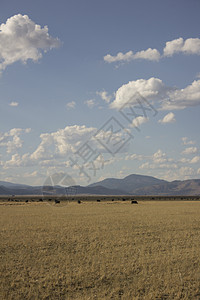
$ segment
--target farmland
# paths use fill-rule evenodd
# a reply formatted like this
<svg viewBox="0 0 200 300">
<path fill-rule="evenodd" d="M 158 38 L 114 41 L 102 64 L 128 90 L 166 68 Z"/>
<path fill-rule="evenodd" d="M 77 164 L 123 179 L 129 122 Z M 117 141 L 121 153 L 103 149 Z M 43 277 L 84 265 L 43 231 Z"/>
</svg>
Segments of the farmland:
<svg viewBox="0 0 200 300">
<path fill-rule="evenodd" d="M 131 199 L 116 198 L 76 196 L 74 201 L 62 201 L 58 204 L 44 199 L 40 202 L 38 198 L 17 198 L 12 201 L 2 198 L 0 203 L 1 227 L 0 252 L 1 277 L 0 284 L 0 299 L 121 299 L 200 299 L 200 255 L 200 202 L 197 197 L 186 199 L 175 198 L 152 199 L 137 197 L 138 205 L 131 204 Z M 79 198 L 81 203 L 76 203 Z M 95 200 L 100 199 L 100 203 Z"/>
</svg>

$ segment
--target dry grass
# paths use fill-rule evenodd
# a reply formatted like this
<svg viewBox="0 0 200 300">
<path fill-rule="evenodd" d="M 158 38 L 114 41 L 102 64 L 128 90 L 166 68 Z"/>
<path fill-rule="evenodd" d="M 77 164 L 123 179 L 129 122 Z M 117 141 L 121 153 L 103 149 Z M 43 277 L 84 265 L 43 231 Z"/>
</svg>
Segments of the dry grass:
<svg viewBox="0 0 200 300">
<path fill-rule="evenodd" d="M 200 202 L 170 202 L 148 201 L 133 205 L 127 202 L 98 203 L 94 202 L 76 203 L 62 203 L 58 205 L 43 203 L 27 203 L 23 205 L 9 205 L 5 203 L 0 206 L 1 223 L 0 258 L 1 262 L 0 299 L 99 299 L 200 299 Z"/>
</svg>

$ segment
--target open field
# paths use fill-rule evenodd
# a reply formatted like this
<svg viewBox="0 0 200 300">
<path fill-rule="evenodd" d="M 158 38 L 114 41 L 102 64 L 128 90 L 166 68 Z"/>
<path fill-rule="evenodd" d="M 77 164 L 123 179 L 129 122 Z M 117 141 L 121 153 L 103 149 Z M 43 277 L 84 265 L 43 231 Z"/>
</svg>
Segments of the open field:
<svg viewBox="0 0 200 300">
<path fill-rule="evenodd" d="M 59 204 L 52 202 L 30 202 L 15 202 L 5 201 L 0 203 L 0 224 L 1 228 L 0 251 L 1 278 L 0 283 L 0 299 L 117 299 L 200 299 L 200 201 L 152 201 L 143 201 L 137 197 L 139 205 L 133 205 L 128 201 L 103 201 L 99 203 L 92 201 L 84 201 L 83 196 L 81 204 L 66 201 Z M 101 199 L 97 195 L 96 199 Z"/>
</svg>

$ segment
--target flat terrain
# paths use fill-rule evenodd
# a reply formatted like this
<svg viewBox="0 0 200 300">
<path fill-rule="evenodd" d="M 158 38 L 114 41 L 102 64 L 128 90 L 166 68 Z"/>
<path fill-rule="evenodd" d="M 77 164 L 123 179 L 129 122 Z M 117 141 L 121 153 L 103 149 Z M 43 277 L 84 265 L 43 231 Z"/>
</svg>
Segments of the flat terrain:
<svg viewBox="0 0 200 300">
<path fill-rule="evenodd" d="M 135 299 L 200 299 L 200 201 L 138 201 L 138 204 L 132 204 L 128 201 L 103 201 L 99 203 L 95 201 L 85 201 L 80 204 L 66 201 L 59 204 L 52 202 L 0 202 L 0 224 L 1 228 L 0 247 L 0 299 L 4 300 L 15 299 Z"/>
</svg>

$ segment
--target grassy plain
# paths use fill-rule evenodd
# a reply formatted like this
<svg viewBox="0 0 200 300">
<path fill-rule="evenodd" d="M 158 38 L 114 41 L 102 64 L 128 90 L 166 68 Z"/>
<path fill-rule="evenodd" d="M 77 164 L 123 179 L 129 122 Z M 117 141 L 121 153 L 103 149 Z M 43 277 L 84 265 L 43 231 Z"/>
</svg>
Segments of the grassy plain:
<svg viewBox="0 0 200 300">
<path fill-rule="evenodd" d="M 14 203 L 2 202 L 0 206 L 0 224 L 1 228 L 0 247 L 0 264 L 1 268 L 0 279 L 0 299 L 4 300 L 15 299 L 124 299 L 200 299 L 200 201 L 139 201 L 139 205 L 120 201 L 88 202 L 84 200 L 81 204 L 70 202 L 62 202 L 58 204 L 43 202 Z"/>
</svg>

